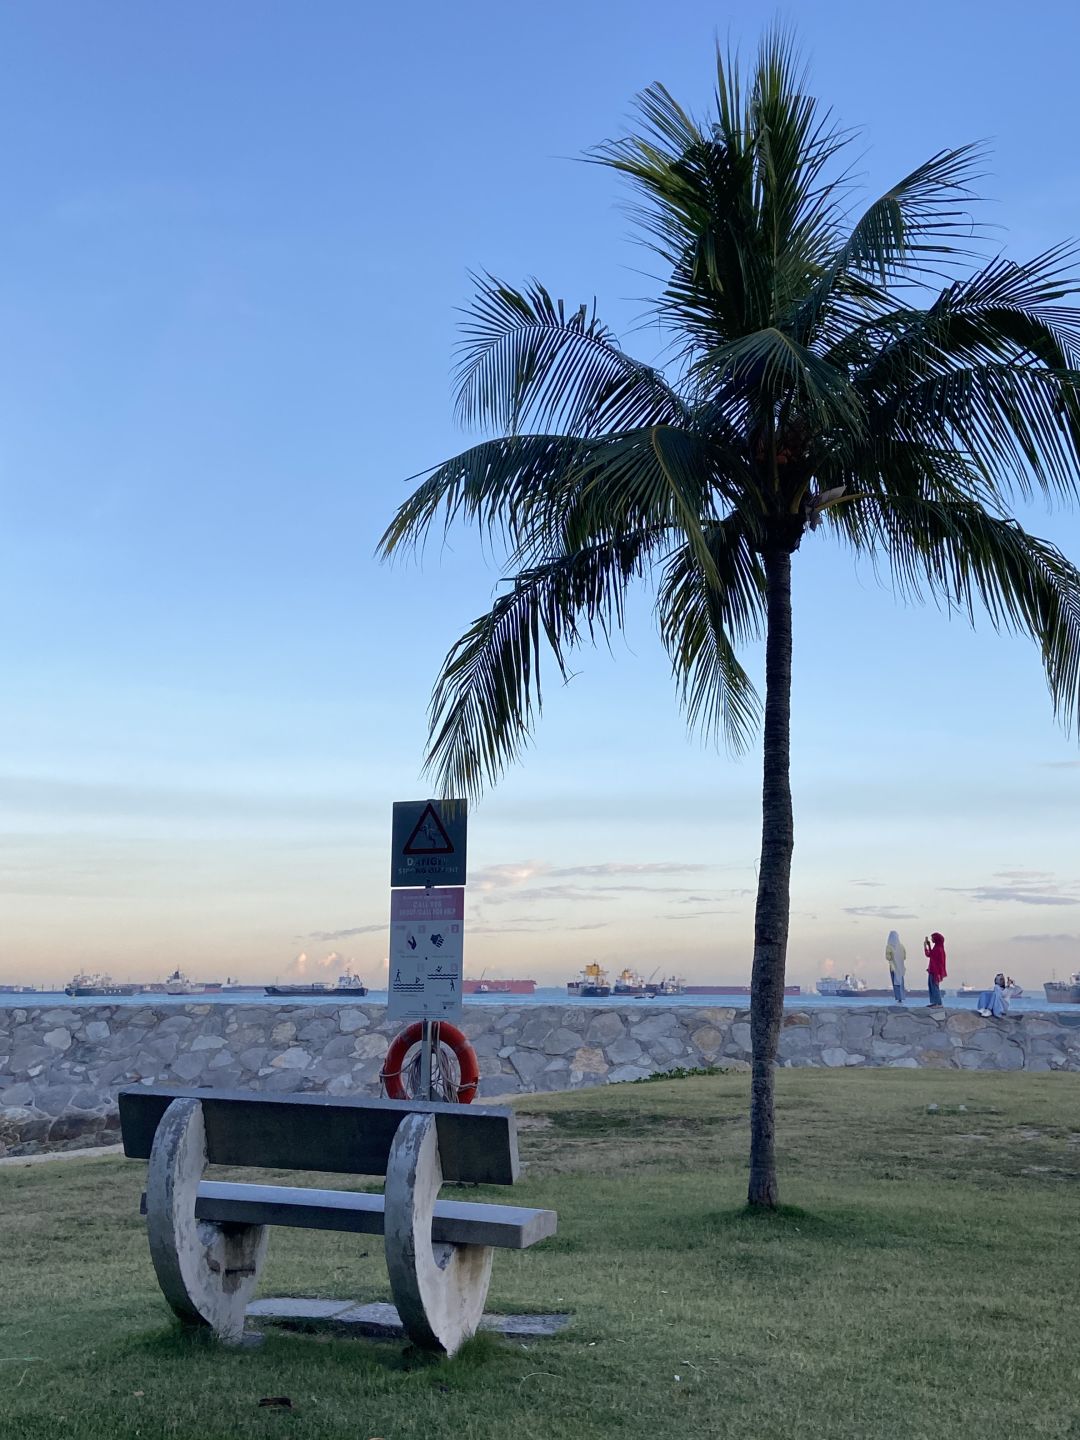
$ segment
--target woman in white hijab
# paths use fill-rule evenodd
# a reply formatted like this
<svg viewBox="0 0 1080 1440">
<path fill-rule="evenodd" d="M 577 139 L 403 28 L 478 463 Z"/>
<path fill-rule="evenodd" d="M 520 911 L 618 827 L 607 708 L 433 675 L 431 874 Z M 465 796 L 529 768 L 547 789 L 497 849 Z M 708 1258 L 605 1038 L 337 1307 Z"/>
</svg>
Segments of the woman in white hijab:
<svg viewBox="0 0 1080 1440">
<path fill-rule="evenodd" d="M 889 967 L 893 991 L 896 1002 L 900 1004 L 904 1004 L 904 988 L 906 951 L 896 931 L 892 929 L 888 936 L 886 946 L 886 957 Z"/>
</svg>

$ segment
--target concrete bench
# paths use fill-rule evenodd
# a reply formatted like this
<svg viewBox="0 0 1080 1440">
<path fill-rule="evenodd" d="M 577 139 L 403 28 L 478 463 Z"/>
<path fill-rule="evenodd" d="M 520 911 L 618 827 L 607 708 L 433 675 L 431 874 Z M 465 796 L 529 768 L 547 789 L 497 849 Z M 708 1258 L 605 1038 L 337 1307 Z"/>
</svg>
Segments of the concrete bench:
<svg viewBox="0 0 1080 1440">
<path fill-rule="evenodd" d="M 144 1207 L 152 1260 L 164 1295 L 183 1322 L 210 1327 L 222 1340 L 237 1341 L 266 1255 L 269 1225 L 383 1235 L 391 1290 L 405 1330 L 416 1345 L 452 1354 L 478 1326 L 488 1289 L 494 1248 L 523 1249 L 555 1233 L 557 1217 L 553 1211 L 437 1199 L 443 1181 L 509 1185 L 519 1176 L 514 1114 L 507 1109 L 426 1102 L 139 1087 L 120 1091 L 119 1106 L 125 1155 L 149 1161 Z M 203 1180 L 206 1164 L 386 1177 L 383 1194 Z"/>
</svg>

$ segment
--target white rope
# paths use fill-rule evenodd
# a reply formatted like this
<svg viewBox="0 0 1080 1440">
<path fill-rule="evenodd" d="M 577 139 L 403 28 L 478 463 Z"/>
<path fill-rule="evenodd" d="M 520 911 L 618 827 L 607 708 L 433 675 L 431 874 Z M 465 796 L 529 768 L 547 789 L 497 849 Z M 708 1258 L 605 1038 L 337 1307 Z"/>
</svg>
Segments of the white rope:
<svg viewBox="0 0 1080 1440">
<path fill-rule="evenodd" d="M 432 1098 L 450 1103 L 457 1103 L 460 1080 L 460 1071 L 454 1051 L 441 1041 L 435 1048 L 432 1070 Z M 416 1098 L 420 1091 L 422 1043 L 418 1042 L 409 1052 L 401 1066 L 400 1075 L 401 1082 L 408 1098 Z M 388 1073 L 384 1071 L 381 1077 L 384 1095 Z"/>
</svg>

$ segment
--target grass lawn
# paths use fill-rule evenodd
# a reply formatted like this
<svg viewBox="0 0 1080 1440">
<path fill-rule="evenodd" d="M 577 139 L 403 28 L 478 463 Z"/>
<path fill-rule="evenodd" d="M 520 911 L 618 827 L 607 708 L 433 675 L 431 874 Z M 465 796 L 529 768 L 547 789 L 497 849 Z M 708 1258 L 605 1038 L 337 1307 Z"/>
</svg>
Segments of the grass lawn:
<svg viewBox="0 0 1080 1440">
<path fill-rule="evenodd" d="M 782 1178 L 788 1209 L 772 1218 L 744 1213 L 747 1079 L 736 1074 L 522 1099 L 518 1114 L 536 1118 L 520 1138 L 528 1175 L 513 1192 L 489 1190 L 489 1198 L 558 1209 L 559 1237 L 523 1254 L 497 1253 L 489 1310 L 574 1312 L 569 1331 L 528 1348 L 482 1335 L 450 1362 L 433 1363 L 391 1343 L 274 1332 L 259 1351 L 232 1351 L 182 1335 L 157 1290 L 137 1205 L 145 1167 L 115 1157 L 0 1169 L 0 1433 L 5 1439 L 269 1436 L 446 1440 L 737 1437 L 741 1440 L 951 1440 L 955 1437 L 1080 1437 L 1077 1229 L 1080 1170 L 1080 1075 L 796 1070 L 778 1075 Z M 262 1293 L 389 1299 L 380 1239 L 273 1230 Z M 260 1397 L 290 1396 L 290 1411 L 259 1408 Z"/>
</svg>

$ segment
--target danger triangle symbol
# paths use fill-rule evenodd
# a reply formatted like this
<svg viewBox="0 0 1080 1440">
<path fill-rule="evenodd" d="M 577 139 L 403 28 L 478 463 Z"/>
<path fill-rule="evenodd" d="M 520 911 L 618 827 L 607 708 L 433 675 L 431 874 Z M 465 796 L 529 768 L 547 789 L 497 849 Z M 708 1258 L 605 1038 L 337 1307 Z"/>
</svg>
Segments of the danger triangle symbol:
<svg viewBox="0 0 1080 1440">
<path fill-rule="evenodd" d="M 433 805 L 428 802 L 403 848 L 403 854 L 416 856 L 431 855 L 448 855 L 454 853 L 454 847 Z"/>
</svg>

